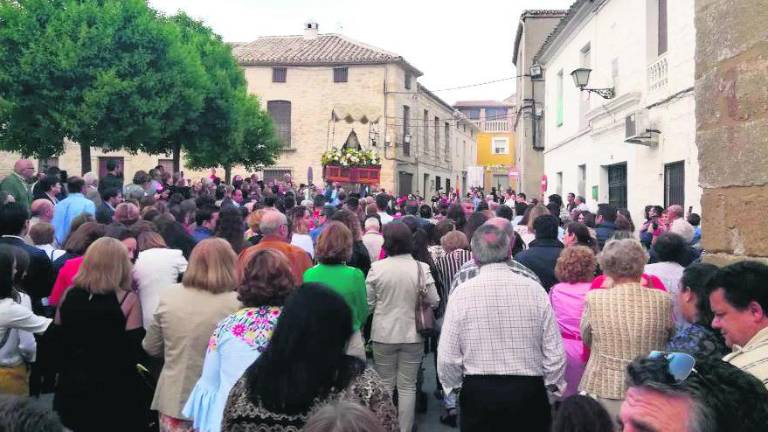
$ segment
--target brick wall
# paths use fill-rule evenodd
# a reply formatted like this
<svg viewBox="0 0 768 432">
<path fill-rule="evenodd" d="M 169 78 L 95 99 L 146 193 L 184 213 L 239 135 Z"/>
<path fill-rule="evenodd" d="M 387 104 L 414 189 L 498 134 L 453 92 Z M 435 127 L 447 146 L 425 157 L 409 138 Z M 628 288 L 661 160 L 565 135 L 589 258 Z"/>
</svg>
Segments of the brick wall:
<svg viewBox="0 0 768 432">
<path fill-rule="evenodd" d="M 699 149 L 700 183 L 704 189 L 703 198 L 702 246 L 710 253 L 708 261 L 722 264 L 747 257 L 768 260 L 768 232 L 765 221 L 765 207 L 768 200 L 768 81 L 768 11 L 765 7 L 765 0 L 696 0 L 697 49 L 696 60 L 696 79 L 697 144 Z"/>
</svg>

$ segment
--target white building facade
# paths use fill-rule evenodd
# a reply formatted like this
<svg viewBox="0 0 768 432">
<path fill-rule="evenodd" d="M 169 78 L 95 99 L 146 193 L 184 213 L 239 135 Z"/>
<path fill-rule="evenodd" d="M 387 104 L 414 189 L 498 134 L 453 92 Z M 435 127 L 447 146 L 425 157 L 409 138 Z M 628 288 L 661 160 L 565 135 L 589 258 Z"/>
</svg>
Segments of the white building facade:
<svg viewBox="0 0 768 432">
<path fill-rule="evenodd" d="M 694 90 L 695 52 L 694 0 L 578 0 L 541 48 L 535 61 L 543 66 L 546 83 L 545 109 L 546 123 L 544 161 L 548 184 L 547 193 L 567 194 L 571 192 L 585 197 L 591 208 L 596 209 L 598 203 L 609 203 L 629 209 L 636 223 L 642 223 L 644 206 L 679 204 L 700 212 L 701 189 L 698 183 L 698 163 Z M 579 68 L 592 69 L 587 89 L 612 88 L 616 96 L 608 99 L 576 87 L 570 72 Z"/>
</svg>

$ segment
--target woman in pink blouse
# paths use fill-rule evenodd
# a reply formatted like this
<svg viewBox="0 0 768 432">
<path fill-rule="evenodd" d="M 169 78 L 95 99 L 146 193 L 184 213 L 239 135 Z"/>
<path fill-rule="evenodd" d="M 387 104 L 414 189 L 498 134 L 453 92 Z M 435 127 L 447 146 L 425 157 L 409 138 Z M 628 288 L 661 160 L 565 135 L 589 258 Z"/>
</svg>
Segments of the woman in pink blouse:
<svg viewBox="0 0 768 432">
<path fill-rule="evenodd" d="M 583 246 L 573 246 L 563 250 L 556 263 L 555 274 L 560 282 L 552 287 L 549 294 L 551 303 L 554 310 L 563 341 L 567 360 L 566 377 L 567 387 L 563 395 L 564 398 L 578 392 L 579 383 L 584 372 L 587 356 L 585 354 L 579 327 L 584 307 L 587 292 L 589 291 L 596 267 L 596 260 L 594 252 L 590 248 Z"/>
</svg>

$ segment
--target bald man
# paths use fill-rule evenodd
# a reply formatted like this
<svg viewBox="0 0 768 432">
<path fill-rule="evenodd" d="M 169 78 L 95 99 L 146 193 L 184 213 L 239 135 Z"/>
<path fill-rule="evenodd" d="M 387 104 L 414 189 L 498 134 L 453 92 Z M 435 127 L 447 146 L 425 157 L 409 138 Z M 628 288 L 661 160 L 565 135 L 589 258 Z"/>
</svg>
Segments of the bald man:
<svg viewBox="0 0 768 432">
<path fill-rule="evenodd" d="M 3 191 L 14 197 L 15 201 L 28 209 L 30 205 L 32 196 L 31 191 L 30 179 L 34 176 L 35 169 L 34 164 L 31 160 L 25 159 L 20 159 L 15 162 L 13 172 L 0 182 L 0 191 Z"/>
<path fill-rule="evenodd" d="M 272 249 L 280 251 L 288 258 L 295 281 L 297 285 L 303 283 L 303 275 L 306 270 L 312 266 L 312 261 L 308 253 L 299 247 L 290 244 L 290 232 L 286 216 L 282 213 L 276 210 L 269 210 L 264 213 L 259 224 L 259 230 L 263 236 L 260 242 L 256 245 L 242 251 L 238 260 L 238 268 L 243 269 L 254 253 L 264 249 Z"/>
<path fill-rule="evenodd" d="M 44 199 L 38 199 L 33 201 L 30 208 L 32 217 L 30 221 L 30 229 L 36 222 L 44 222 L 51 223 L 54 213 L 54 204 L 50 200 Z"/>
</svg>

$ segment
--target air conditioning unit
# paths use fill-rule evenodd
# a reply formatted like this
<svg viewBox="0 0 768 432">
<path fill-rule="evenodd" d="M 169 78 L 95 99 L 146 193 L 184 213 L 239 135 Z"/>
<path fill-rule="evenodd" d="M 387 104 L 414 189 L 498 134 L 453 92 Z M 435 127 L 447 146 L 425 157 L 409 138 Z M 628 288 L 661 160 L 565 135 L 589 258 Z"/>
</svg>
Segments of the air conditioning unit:
<svg viewBox="0 0 768 432">
<path fill-rule="evenodd" d="M 648 146 L 654 146 L 658 144 L 658 139 L 659 131 L 651 127 L 647 110 L 641 110 L 627 116 L 625 119 L 625 142 L 633 144 L 638 144 Z"/>
</svg>

